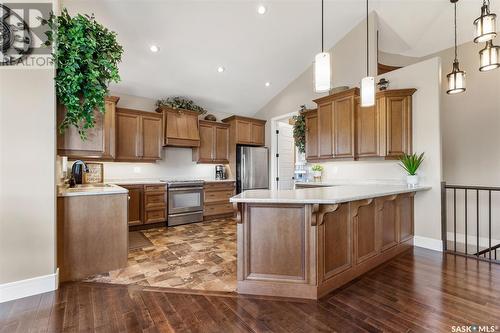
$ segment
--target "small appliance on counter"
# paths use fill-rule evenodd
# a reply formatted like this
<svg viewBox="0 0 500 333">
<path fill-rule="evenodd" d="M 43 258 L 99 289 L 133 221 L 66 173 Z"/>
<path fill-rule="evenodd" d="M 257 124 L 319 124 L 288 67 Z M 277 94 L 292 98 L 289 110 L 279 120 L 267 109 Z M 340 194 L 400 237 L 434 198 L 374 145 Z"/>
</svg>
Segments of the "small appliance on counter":
<svg viewBox="0 0 500 333">
<path fill-rule="evenodd" d="M 70 187 L 74 187 L 77 184 L 83 184 L 84 178 L 84 173 L 87 173 L 89 170 L 87 164 L 81 160 L 76 160 L 78 161 L 75 161 L 72 167 L 70 183 Z"/>
<path fill-rule="evenodd" d="M 216 165 L 215 168 L 215 179 L 218 180 L 225 180 L 226 178 L 226 174 L 224 165 Z"/>
<path fill-rule="evenodd" d="M 307 169 L 306 164 L 308 163 L 304 161 L 299 161 L 295 163 L 295 167 L 294 176 L 295 181 L 297 181 L 302 182 L 307 180 Z"/>
</svg>

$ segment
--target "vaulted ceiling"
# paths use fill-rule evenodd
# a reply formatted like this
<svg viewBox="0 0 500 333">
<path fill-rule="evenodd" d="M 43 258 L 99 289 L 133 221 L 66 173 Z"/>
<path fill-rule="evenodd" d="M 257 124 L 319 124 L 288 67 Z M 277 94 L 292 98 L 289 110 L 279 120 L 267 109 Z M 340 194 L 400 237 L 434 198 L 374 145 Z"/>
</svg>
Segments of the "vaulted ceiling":
<svg viewBox="0 0 500 333">
<path fill-rule="evenodd" d="M 110 88 L 117 92 L 157 99 L 165 96 L 182 95 L 191 97 L 199 104 L 212 111 L 244 115 L 252 115 L 283 89 L 312 63 L 313 57 L 320 49 L 320 0 L 282 0 L 268 1 L 229 0 L 221 1 L 199 0 L 195 1 L 185 0 L 64 0 L 63 5 L 72 13 L 93 13 L 100 22 L 116 32 L 125 52 L 120 68 L 122 81 Z M 376 11 L 379 17 L 380 49 L 387 52 L 419 57 L 453 46 L 453 8 L 448 0 L 372 0 L 369 8 Z M 325 48 L 330 48 L 365 17 L 365 4 L 364 0 L 325 0 Z M 481 0 L 462 0 L 458 4 L 459 43 L 472 40 L 472 22 L 479 14 Z M 263 3 L 268 11 L 263 15 L 257 14 L 257 7 Z M 491 6 L 500 15 L 500 1 L 494 1 Z M 159 52 L 153 54 L 149 49 L 152 44 L 159 46 Z M 226 70 L 221 73 L 216 72 L 220 65 Z"/>
</svg>

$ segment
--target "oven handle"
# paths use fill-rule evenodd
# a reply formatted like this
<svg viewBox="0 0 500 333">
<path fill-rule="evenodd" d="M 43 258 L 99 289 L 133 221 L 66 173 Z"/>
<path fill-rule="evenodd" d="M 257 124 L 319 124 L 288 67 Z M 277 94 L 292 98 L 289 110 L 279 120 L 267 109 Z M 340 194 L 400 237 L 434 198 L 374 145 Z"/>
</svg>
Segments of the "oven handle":
<svg viewBox="0 0 500 333">
<path fill-rule="evenodd" d="M 167 216 L 172 217 L 177 217 L 181 216 L 192 215 L 202 213 L 201 209 L 200 211 L 195 211 L 183 213 L 178 213 L 170 214 Z"/>
<path fill-rule="evenodd" d="M 185 188 L 179 187 L 181 188 L 168 188 L 168 191 L 186 191 L 199 190 L 203 190 L 203 187 L 183 187 Z"/>
</svg>

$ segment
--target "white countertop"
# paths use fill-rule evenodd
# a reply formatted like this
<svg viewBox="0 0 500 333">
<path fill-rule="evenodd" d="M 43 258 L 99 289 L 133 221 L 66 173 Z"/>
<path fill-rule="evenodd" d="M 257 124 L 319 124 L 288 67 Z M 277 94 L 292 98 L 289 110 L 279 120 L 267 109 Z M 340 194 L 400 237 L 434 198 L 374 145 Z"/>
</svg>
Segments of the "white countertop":
<svg viewBox="0 0 500 333">
<path fill-rule="evenodd" d="M 376 184 L 366 185 L 368 184 L 356 184 L 354 185 L 340 185 L 331 187 L 309 188 L 290 190 L 249 190 L 235 196 L 230 199 L 231 202 L 240 203 L 272 203 L 295 204 L 334 204 L 384 196 L 405 193 L 423 191 L 431 189 L 431 187 L 420 185 L 416 187 L 408 187 L 408 185 Z"/>
<path fill-rule="evenodd" d="M 112 184 L 94 184 L 96 185 L 89 184 L 85 184 L 72 188 L 67 187 L 69 186 L 58 186 L 57 196 L 60 197 L 84 196 L 97 195 L 123 194 L 128 194 L 128 190 L 122 187 Z"/>
<path fill-rule="evenodd" d="M 187 180 L 191 179 L 187 177 L 183 178 L 170 178 L 164 177 L 166 178 L 149 178 L 127 179 L 113 179 L 105 180 L 105 183 L 123 185 L 149 184 L 165 184 L 169 181 L 178 180 Z M 200 179 L 208 183 L 229 182 L 234 182 L 234 179 L 219 180 L 211 179 Z M 199 179 L 191 178 L 194 180 L 198 180 Z"/>
<path fill-rule="evenodd" d="M 379 179 L 362 179 L 364 180 L 356 179 L 324 179 L 326 180 L 314 181 L 296 181 L 295 184 L 304 187 L 313 187 L 328 186 L 351 185 L 406 185 L 406 180 L 388 179 L 390 180 L 384 179 L 385 180 Z"/>
</svg>

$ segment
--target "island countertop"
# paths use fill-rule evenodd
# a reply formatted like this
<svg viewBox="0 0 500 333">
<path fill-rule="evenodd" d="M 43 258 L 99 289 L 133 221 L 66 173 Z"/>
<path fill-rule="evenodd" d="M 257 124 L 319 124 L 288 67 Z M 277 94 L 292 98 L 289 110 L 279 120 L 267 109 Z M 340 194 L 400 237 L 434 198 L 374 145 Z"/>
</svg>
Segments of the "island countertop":
<svg viewBox="0 0 500 333">
<path fill-rule="evenodd" d="M 271 203 L 294 204 L 335 204 L 366 199 L 413 192 L 425 191 L 432 188 L 429 186 L 421 185 L 414 187 L 409 187 L 405 185 L 378 184 L 376 185 L 358 184 L 360 185 L 340 185 L 331 187 L 309 188 L 290 190 L 249 190 L 235 196 L 229 200 L 233 203 Z"/>
</svg>

